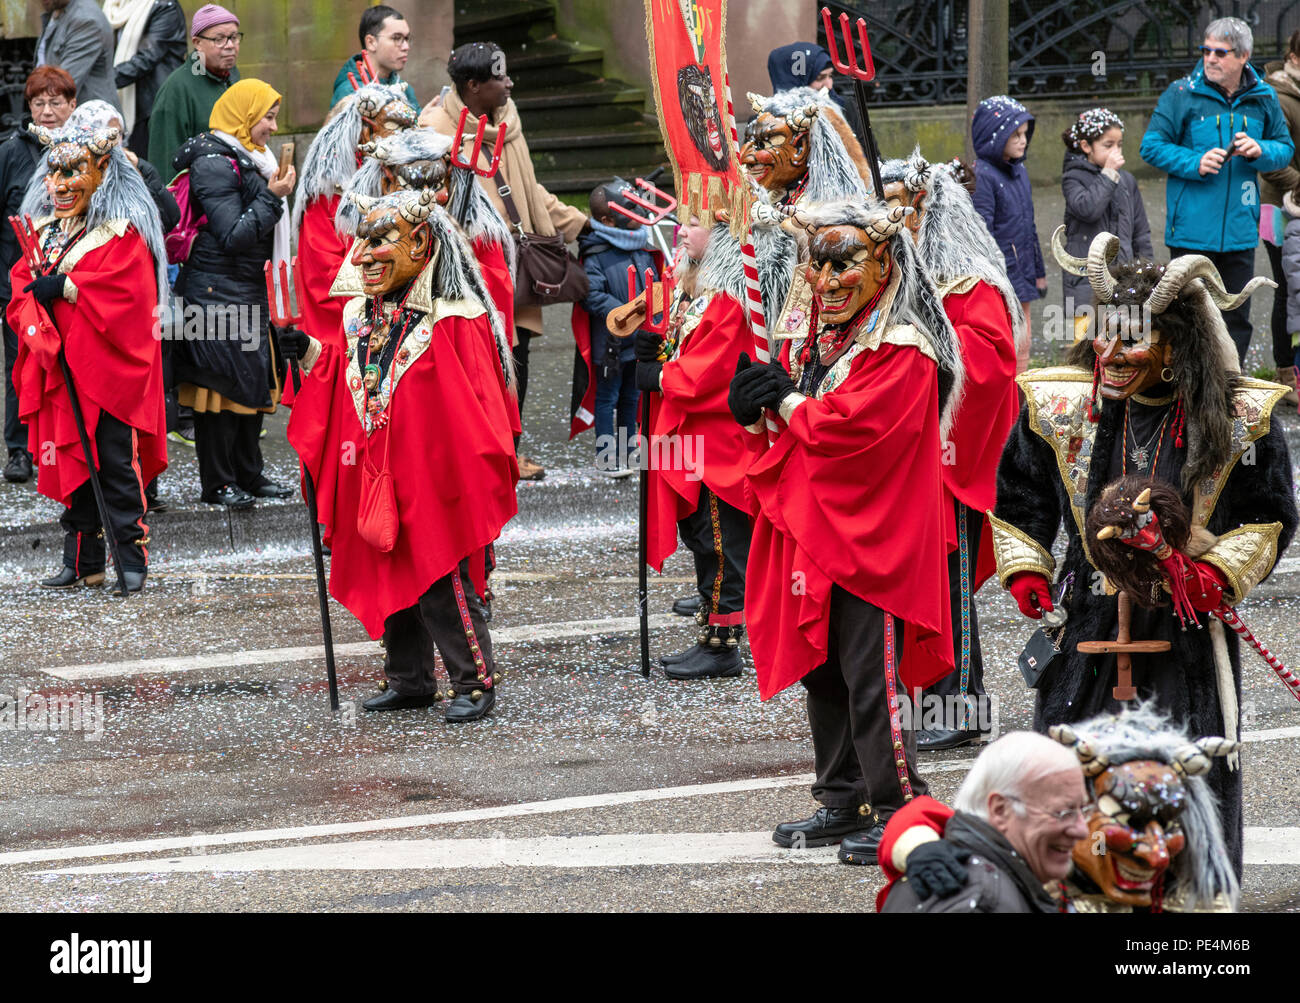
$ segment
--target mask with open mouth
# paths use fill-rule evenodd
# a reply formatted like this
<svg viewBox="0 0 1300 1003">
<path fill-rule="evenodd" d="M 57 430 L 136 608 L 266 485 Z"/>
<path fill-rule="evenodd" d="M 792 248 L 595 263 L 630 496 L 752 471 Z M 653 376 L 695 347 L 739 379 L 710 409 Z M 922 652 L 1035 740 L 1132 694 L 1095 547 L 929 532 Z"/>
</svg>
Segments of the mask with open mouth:
<svg viewBox="0 0 1300 1003">
<path fill-rule="evenodd" d="M 1185 849 L 1186 839 L 1180 824 L 1187 800 L 1185 785 L 1172 766 L 1164 763 L 1144 760 L 1109 766 L 1090 780 L 1093 798 L 1092 810 L 1087 820 L 1089 836 L 1074 846 L 1073 862 L 1113 901 L 1132 906 L 1151 907 L 1153 891 L 1159 887 L 1174 858 Z"/>
<path fill-rule="evenodd" d="M 368 143 L 375 139 L 385 137 L 402 130 L 414 128 L 417 120 L 417 111 L 404 101 L 395 99 L 381 105 L 367 92 L 359 99 L 358 108 L 361 114 L 362 126 L 358 145 Z"/>
<path fill-rule="evenodd" d="M 818 228 L 809 242 L 810 263 L 804 277 L 815 292 L 821 319 L 829 324 L 842 324 L 852 319 L 874 298 L 888 278 L 891 262 L 888 243 L 873 241 L 867 231 L 857 226 L 845 224 Z"/>
<path fill-rule="evenodd" d="M 365 295 L 369 297 L 384 296 L 403 288 L 418 275 L 430 260 L 435 245 L 428 222 L 411 219 L 397 207 L 383 206 L 370 209 L 357 228 L 357 243 L 350 262 L 360 269 Z"/>
<path fill-rule="evenodd" d="M 810 148 L 809 127 L 798 128 L 787 119 L 762 111 L 750 125 L 745 142 L 740 151 L 740 160 L 742 167 L 756 183 L 770 191 L 781 194 L 797 186 L 807 173 Z"/>
<path fill-rule="evenodd" d="M 102 128 L 70 140 L 65 132 L 59 136 L 59 141 L 50 143 L 54 135 L 43 130 L 35 130 L 38 137 L 51 146 L 48 156 L 49 172 L 46 176 L 45 182 L 53 203 L 53 215 L 59 219 L 80 217 L 87 213 L 93 195 L 103 182 L 112 148 L 120 137 L 120 131 L 115 128 Z"/>
<path fill-rule="evenodd" d="M 1104 309 L 1102 323 L 1092 345 L 1101 365 L 1100 394 L 1106 400 L 1122 400 L 1155 388 L 1163 382 L 1162 373 L 1169 365 L 1171 357 L 1170 346 L 1164 342 L 1159 331 L 1151 326 L 1151 314 L 1135 304 Z"/>
</svg>

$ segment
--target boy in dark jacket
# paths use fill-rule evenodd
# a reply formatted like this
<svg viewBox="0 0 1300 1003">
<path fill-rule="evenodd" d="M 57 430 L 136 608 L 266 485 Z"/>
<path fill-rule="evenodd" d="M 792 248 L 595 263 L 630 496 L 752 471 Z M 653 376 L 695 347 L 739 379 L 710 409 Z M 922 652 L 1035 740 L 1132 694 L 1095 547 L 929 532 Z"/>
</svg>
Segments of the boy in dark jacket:
<svg viewBox="0 0 1300 1003">
<path fill-rule="evenodd" d="M 647 247 L 649 233 L 643 226 L 610 208 L 615 203 L 631 210 L 633 206 L 621 195 L 630 186 L 618 177 L 593 189 L 589 198 L 592 231 L 579 237 L 579 253 L 591 287 L 581 306 L 589 315 L 591 359 L 596 379 L 595 414 L 597 469 L 608 477 L 623 478 L 633 473 L 626 448 L 636 438 L 638 391 L 636 387 L 633 338 L 615 339 L 606 328 L 607 313 L 629 301 L 627 271 L 629 265 L 636 267 L 636 293 L 643 292 L 647 268 L 658 274 L 657 263 Z"/>
<path fill-rule="evenodd" d="M 1153 255 L 1149 224 L 1137 182 L 1132 174 L 1122 169 L 1125 162 L 1122 151 L 1123 121 L 1109 109 L 1097 107 L 1084 111 L 1062 136 L 1066 149 L 1062 170 L 1062 188 L 1066 203 L 1064 221 L 1067 251 L 1078 257 L 1087 257 L 1090 244 L 1099 232 L 1117 235 L 1121 244 L 1116 263 L 1139 257 L 1150 259 Z M 1067 316 L 1088 315 L 1093 293 L 1086 277 L 1063 273 L 1063 292 Z M 1083 336 L 1083 328 L 1076 324 L 1076 338 Z"/>
<path fill-rule="evenodd" d="M 978 106 L 972 120 L 972 138 L 976 156 L 974 205 L 1003 253 L 1007 272 L 1022 306 L 1028 328 L 1030 321 L 1029 303 L 1045 294 L 1047 284 L 1034 216 L 1031 185 L 1024 162 L 1035 125 L 1034 116 L 1020 103 L 1004 94 L 983 100 Z M 1025 371 L 1028 363 L 1026 339 L 1025 356 L 1017 359 L 1017 372 Z"/>
</svg>

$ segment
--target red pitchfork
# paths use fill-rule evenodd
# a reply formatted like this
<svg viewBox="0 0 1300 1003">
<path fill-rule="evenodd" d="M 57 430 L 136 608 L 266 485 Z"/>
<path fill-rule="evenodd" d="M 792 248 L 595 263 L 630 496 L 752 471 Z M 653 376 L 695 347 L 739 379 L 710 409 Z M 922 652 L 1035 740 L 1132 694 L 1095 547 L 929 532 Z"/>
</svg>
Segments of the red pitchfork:
<svg viewBox="0 0 1300 1003">
<path fill-rule="evenodd" d="M 677 199 L 660 189 L 650 181 L 637 177 L 634 184 L 650 197 L 644 198 L 631 188 L 625 189 L 619 194 L 635 205 L 647 210 L 648 216 L 641 216 L 634 211 L 616 203 L 611 203 L 609 208 L 640 224 L 647 226 L 655 225 L 673 213 L 679 204 Z M 657 204 L 660 200 L 664 201 L 664 205 Z"/>
<path fill-rule="evenodd" d="M 305 500 L 309 511 L 320 613 L 321 617 L 331 709 L 335 711 L 339 710 L 338 689 L 327 591 L 315 488 L 309 471 L 300 463 Z M 279 290 L 277 291 L 272 262 L 266 261 L 264 271 L 272 325 L 279 327 L 295 327 L 302 322 L 302 314 L 292 312 L 291 274 L 289 261 L 281 260 L 279 264 Z M 297 359 L 291 359 L 289 368 L 295 394 L 302 393 Z M 291 261 L 296 272 L 297 257 Z"/>
<path fill-rule="evenodd" d="M 498 170 L 507 130 L 506 124 L 502 122 L 498 128 L 498 132 L 489 167 L 485 169 L 478 166 L 478 161 L 483 148 L 484 135 L 487 122 L 486 117 L 479 117 L 471 155 L 467 161 L 461 159 L 460 151 L 466 132 L 466 126 L 469 110 L 466 106 L 460 113 L 456 136 L 451 151 L 451 159 L 453 166 L 463 170 L 470 170 L 481 177 L 492 178 Z"/>
<path fill-rule="evenodd" d="M 357 72 L 360 76 L 359 82 L 357 75 L 350 71 L 348 73 L 348 79 L 354 91 L 358 90 L 363 86 L 379 82 L 367 52 L 362 52 L 362 62 L 357 64 Z"/>
<path fill-rule="evenodd" d="M 821 7 L 821 16 L 832 63 L 837 71 L 852 78 L 856 101 L 863 128 L 862 138 L 869 164 L 876 197 L 884 201 L 883 186 L 879 169 L 880 155 L 870 123 L 864 83 L 874 80 L 875 73 L 865 20 L 860 17 L 856 20 L 857 35 L 863 52 L 862 66 L 858 64 L 857 53 L 849 23 L 849 15 L 842 11 L 838 18 L 841 36 L 848 59 L 847 64 L 841 59 L 837 49 L 830 11 L 829 7 Z"/>
</svg>

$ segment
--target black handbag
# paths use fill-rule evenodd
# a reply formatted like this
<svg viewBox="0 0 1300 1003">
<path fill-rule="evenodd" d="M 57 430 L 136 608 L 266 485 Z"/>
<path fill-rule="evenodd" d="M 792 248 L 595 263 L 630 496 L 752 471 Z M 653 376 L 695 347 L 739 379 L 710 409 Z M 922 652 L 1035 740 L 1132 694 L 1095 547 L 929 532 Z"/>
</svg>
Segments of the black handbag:
<svg viewBox="0 0 1300 1003">
<path fill-rule="evenodd" d="M 559 234 L 544 236 L 524 231 L 510 188 L 498 170 L 493 179 L 510 218 L 517 251 L 517 263 L 514 293 L 515 307 L 582 301 L 589 293 L 589 279 L 580 262 L 568 252 L 565 239 Z"/>
<path fill-rule="evenodd" d="M 1018 665 L 1028 687 L 1035 690 L 1048 672 L 1064 663 L 1067 654 L 1060 646 L 1065 630 L 1065 621 L 1058 626 L 1040 627 L 1033 633 L 1018 659 Z M 1056 607 L 1064 611 L 1064 604 L 1068 599 L 1074 576 L 1072 572 L 1065 580 L 1056 601 Z"/>
</svg>

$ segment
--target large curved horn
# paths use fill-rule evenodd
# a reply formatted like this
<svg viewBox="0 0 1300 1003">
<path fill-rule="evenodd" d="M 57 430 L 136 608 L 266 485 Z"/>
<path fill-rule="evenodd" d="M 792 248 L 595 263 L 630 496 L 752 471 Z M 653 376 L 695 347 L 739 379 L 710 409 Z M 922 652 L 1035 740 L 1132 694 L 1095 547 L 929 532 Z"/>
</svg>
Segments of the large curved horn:
<svg viewBox="0 0 1300 1003">
<path fill-rule="evenodd" d="M 414 223 L 420 223 L 428 219 L 435 204 L 435 193 L 430 189 L 421 189 L 416 198 L 402 204 L 400 211 L 405 218 Z"/>
<path fill-rule="evenodd" d="M 1091 286 L 1101 304 L 1109 303 L 1113 297 L 1117 285 L 1109 269 L 1109 264 L 1117 255 L 1121 245 L 1117 236 L 1104 231 L 1095 236 L 1089 248 L 1087 263 L 1087 275 Z"/>
<path fill-rule="evenodd" d="M 749 101 L 752 109 L 755 113 L 760 114 L 764 112 L 763 101 L 761 96 L 753 92 L 747 92 L 747 98 Z"/>
<path fill-rule="evenodd" d="M 371 210 L 376 200 L 374 197 L 363 195 L 356 192 L 348 192 L 347 197 L 358 210 L 362 216 L 366 216 Z"/>
<path fill-rule="evenodd" d="M 805 131 L 811 128 L 820 111 L 819 106 L 813 102 L 791 111 L 787 119 L 796 131 Z"/>
<path fill-rule="evenodd" d="M 1059 225 L 1053 233 L 1050 243 L 1053 254 L 1061 268 L 1070 274 L 1083 277 L 1087 275 L 1087 259 L 1074 256 L 1066 250 L 1064 237 L 1066 229 L 1064 225 Z"/>
<path fill-rule="evenodd" d="M 1199 278 L 1214 304 L 1222 310 L 1231 310 L 1241 305 L 1259 288 L 1264 285 L 1275 286 L 1273 280 L 1260 276 L 1253 277 L 1239 293 L 1232 294 L 1227 291 L 1216 267 L 1208 257 L 1198 254 L 1190 254 L 1175 259 L 1166 266 L 1164 274 L 1152 291 L 1147 300 L 1147 304 L 1152 314 L 1161 313 L 1178 297 L 1189 283 Z"/>
<path fill-rule="evenodd" d="M 89 152 L 95 156 L 100 156 L 111 151 L 118 141 L 122 131 L 115 127 L 97 129 L 86 144 Z"/>
<path fill-rule="evenodd" d="M 865 229 L 872 240 L 877 243 L 882 243 L 896 235 L 903 226 L 905 218 L 916 210 L 909 206 L 890 206 L 882 213 L 874 215 L 870 223 Z"/>
<path fill-rule="evenodd" d="M 1049 736 L 1062 744 L 1070 746 L 1075 753 L 1085 774 L 1090 777 L 1097 775 L 1110 766 L 1108 758 L 1100 754 L 1089 741 L 1079 737 L 1075 731 L 1067 725 L 1053 725 L 1048 732 Z"/>
<path fill-rule="evenodd" d="M 1188 743 L 1181 746 L 1174 751 L 1171 764 L 1172 768 L 1180 775 L 1186 778 L 1201 775 L 1209 771 L 1211 765 L 1210 757 L 1195 744 Z"/>
<path fill-rule="evenodd" d="M 906 162 L 906 169 L 904 179 L 905 188 L 910 192 L 914 193 L 928 190 L 932 174 L 932 166 L 920 152 L 918 146 L 913 152 Z"/>
<path fill-rule="evenodd" d="M 1202 752 L 1211 757 L 1225 757 L 1238 752 L 1243 743 L 1216 736 L 1208 736 L 1197 739 L 1194 743 Z"/>
<path fill-rule="evenodd" d="M 29 131 L 40 141 L 42 145 L 47 147 L 53 145 L 55 141 L 54 132 L 47 128 L 31 123 L 28 127 Z"/>
</svg>

